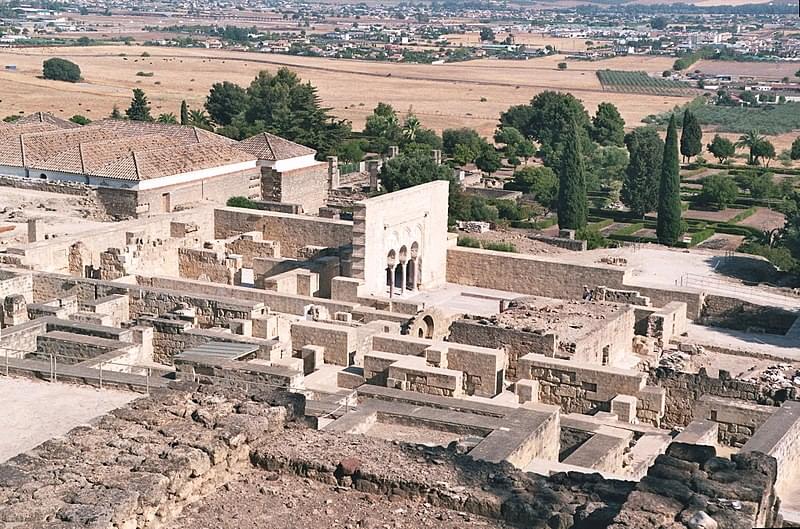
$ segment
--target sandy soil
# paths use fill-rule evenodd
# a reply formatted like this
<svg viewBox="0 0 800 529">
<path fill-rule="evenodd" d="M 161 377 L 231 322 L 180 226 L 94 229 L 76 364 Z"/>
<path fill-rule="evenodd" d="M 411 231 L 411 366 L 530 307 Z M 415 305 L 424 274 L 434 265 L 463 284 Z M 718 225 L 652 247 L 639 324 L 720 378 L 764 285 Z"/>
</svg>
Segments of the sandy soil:
<svg viewBox="0 0 800 529">
<path fill-rule="evenodd" d="M 505 523 L 406 500 L 391 501 L 382 496 L 375 496 L 348 490 L 339 490 L 312 480 L 261 471 L 252 471 L 241 480 L 227 485 L 200 501 L 188 507 L 178 519 L 167 525 L 164 529 L 205 529 L 211 527 L 222 529 L 344 529 L 412 529 L 435 528 L 440 529 L 483 528 L 488 529 L 509 527 Z"/>
<path fill-rule="evenodd" d="M 514 244 L 518 253 L 522 253 L 536 255 L 559 254 L 569 251 L 552 245 L 530 239 L 527 234 L 534 233 L 530 230 L 509 228 L 508 230 L 493 230 L 482 233 L 458 233 L 461 235 L 478 239 L 485 242 L 501 242 Z"/>
<path fill-rule="evenodd" d="M 86 48 L 0 49 L 0 61 L 4 64 L 17 64 L 17 72 L 0 71 L 0 116 L 18 112 L 49 111 L 65 116 L 81 114 L 93 119 L 107 116 L 114 104 L 124 109 L 129 104 L 131 88 L 140 87 L 146 91 L 156 113 L 177 112 L 183 98 L 193 107 L 201 106 L 212 83 L 227 80 L 247 85 L 259 70 L 290 66 L 305 80 L 310 80 L 317 88 L 324 104 L 331 107 L 336 115 L 352 120 L 356 129 L 361 128 L 365 118 L 380 101 L 389 102 L 402 112 L 413 109 L 426 126 L 438 129 L 460 126 L 474 127 L 488 135 L 493 131 L 500 113 L 511 105 L 527 102 L 538 92 L 548 89 L 569 91 L 582 100 L 591 113 L 602 101 L 613 101 L 629 124 L 638 124 L 644 116 L 667 110 L 688 100 L 684 97 L 671 97 L 604 92 L 595 74 L 598 68 L 627 69 L 660 72 L 672 63 L 669 57 L 617 58 L 599 62 L 570 62 L 568 71 L 558 71 L 557 66 L 564 56 L 554 56 L 526 61 L 483 60 L 440 65 L 397 64 L 211 50 L 147 48 L 150 58 L 140 57 L 145 48 L 136 46 L 107 46 Z M 42 61 L 54 55 L 75 61 L 81 68 L 85 82 L 71 84 L 40 79 Z M 139 71 L 155 73 L 152 77 L 136 76 Z"/>
<path fill-rule="evenodd" d="M 703 220 L 715 222 L 725 222 L 739 214 L 742 210 L 730 208 L 721 211 L 709 210 L 698 210 L 690 209 L 683 212 L 682 218 Z"/>
<path fill-rule="evenodd" d="M 794 62 L 780 62 L 776 63 L 770 62 L 728 61 L 703 60 L 692 66 L 692 71 L 699 70 L 704 73 L 712 75 L 725 75 L 725 74 L 754 76 L 759 78 L 780 80 L 784 77 L 794 78 L 794 74 L 798 69 L 798 63 Z M 724 2 L 716 2 L 716 0 L 709 0 L 708 4 L 698 3 L 702 5 L 720 5 Z M 726 0 L 723 4 L 728 5 L 735 3 Z"/>
<path fill-rule="evenodd" d="M 99 390 L 91 387 L 0 376 L 0 400 L 3 404 L 2 436 L 0 434 L 0 463 L 18 454 L 28 450 L 51 438 L 64 435 L 73 428 L 138 398 L 141 394 L 111 390 Z"/>
<path fill-rule="evenodd" d="M 762 230 L 769 230 L 782 227 L 785 223 L 785 217 L 782 213 L 765 208 L 758 208 L 754 214 L 740 222 L 737 224 L 759 228 Z"/>
<path fill-rule="evenodd" d="M 44 234 L 60 236 L 93 230 L 105 224 L 99 221 L 102 216 L 92 201 L 84 197 L 3 187 L 0 196 L 0 226 L 13 225 L 15 230 L 0 233 L 0 247 L 27 242 L 27 219 L 39 217 L 42 221 Z"/>
</svg>

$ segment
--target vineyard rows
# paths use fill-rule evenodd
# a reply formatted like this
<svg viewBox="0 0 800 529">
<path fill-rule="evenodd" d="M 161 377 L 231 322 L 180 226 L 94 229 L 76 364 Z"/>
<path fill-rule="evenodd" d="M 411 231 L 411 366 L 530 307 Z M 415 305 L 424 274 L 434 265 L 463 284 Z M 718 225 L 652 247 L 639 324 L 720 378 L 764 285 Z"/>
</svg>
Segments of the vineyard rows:
<svg viewBox="0 0 800 529">
<path fill-rule="evenodd" d="M 695 93 L 695 89 L 685 82 L 662 78 L 652 77 L 646 73 L 641 71 L 632 71 L 598 70 L 597 73 L 598 78 L 605 89 L 623 92 L 631 93 L 679 95 L 689 95 Z"/>
</svg>

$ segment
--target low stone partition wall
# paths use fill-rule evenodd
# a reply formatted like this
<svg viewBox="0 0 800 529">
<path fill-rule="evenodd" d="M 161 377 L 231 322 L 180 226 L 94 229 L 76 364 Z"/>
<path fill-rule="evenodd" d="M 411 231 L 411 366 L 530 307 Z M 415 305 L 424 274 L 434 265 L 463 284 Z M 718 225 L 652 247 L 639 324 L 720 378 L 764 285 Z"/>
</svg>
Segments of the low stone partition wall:
<svg viewBox="0 0 800 529">
<path fill-rule="evenodd" d="M 206 380 L 210 383 L 220 385 L 230 385 L 236 387 L 245 386 L 250 382 L 256 387 L 267 386 L 277 388 L 301 388 L 304 376 L 303 372 L 280 366 L 272 366 L 242 361 L 210 358 L 206 355 L 199 355 L 183 353 L 174 360 L 180 379 L 197 380 L 201 381 Z"/>
<path fill-rule="evenodd" d="M 739 401 L 734 399 L 704 395 L 694 404 L 694 419 L 709 420 L 718 424 L 718 442 L 724 445 L 738 447 L 743 446 L 750 438 L 779 408 L 754 404 L 750 402 Z"/>
<path fill-rule="evenodd" d="M 121 342 L 93 336 L 88 336 L 56 331 L 52 331 L 37 337 L 37 351 L 27 356 L 33 358 L 45 360 L 51 355 L 55 356 L 58 362 L 70 364 L 80 363 L 118 349 L 128 344 Z"/>
<path fill-rule="evenodd" d="M 325 363 L 343 366 L 353 365 L 357 348 L 357 333 L 356 328 L 332 323 L 307 321 L 299 321 L 291 324 L 292 350 L 297 352 L 310 345 L 324 347 L 324 359 Z"/>
<path fill-rule="evenodd" d="M 707 295 L 698 321 L 703 324 L 739 330 L 760 329 L 767 333 L 783 335 L 789 330 L 798 318 L 798 312 L 767 305 L 758 305 L 736 298 L 714 295 Z"/>
<path fill-rule="evenodd" d="M 302 410 L 302 403 L 286 393 L 260 393 L 254 401 L 243 393 L 229 392 L 225 394 L 206 386 L 202 391 L 156 391 L 148 398 L 139 399 L 95 421 L 92 426 L 77 427 L 63 438 L 53 439 L 0 465 L 0 519 L 9 524 L 30 527 L 156 528 L 169 521 L 186 506 L 238 476 L 241 471 L 250 467 L 251 446 L 283 430 L 286 421 Z"/>
<path fill-rule="evenodd" d="M 719 378 L 709 377 L 705 369 L 700 369 L 698 373 L 688 373 L 660 367 L 649 371 L 648 384 L 663 388 L 666 393 L 665 409 L 662 426 L 667 428 L 687 426 L 693 419 L 693 405 L 704 395 L 708 395 L 748 402 L 761 405 L 772 406 L 788 400 L 796 399 L 797 391 L 791 388 L 774 389 L 765 384 L 752 383 L 731 378 L 728 372 L 721 370 Z"/>
<path fill-rule="evenodd" d="M 587 241 L 579 239 L 572 239 L 561 237 L 555 237 L 535 234 L 531 234 L 527 236 L 533 240 L 545 243 L 554 246 L 572 251 L 587 251 Z"/>
<path fill-rule="evenodd" d="M 619 475 L 623 474 L 623 467 L 624 457 L 633 440 L 633 431 L 614 429 L 622 435 L 611 435 L 603 433 L 595 433 L 563 461 L 562 463 L 579 467 L 592 469 L 611 474 Z"/>
<path fill-rule="evenodd" d="M 713 421 L 701 419 L 702 420 L 695 420 L 690 423 L 674 438 L 675 442 L 690 444 L 717 446 L 719 437 L 719 424 Z"/>
<path fill-rule="evenodd" d="M 576 366 L 574 362 L 532 354 L 528 354 L 519 359 L 519 378 L 539 381 L 538 401 L 543 403 L 557 405 L 566 413 L 587 413 L 591 411 L 610 411 L 611 400 L 618 395 L 626 395 L 635 397 L 635 415 L 640 421 L 650 424 L 659 425 L 664 412 L 664 391 L 659 388 L 646 386 L 646 375 L 639 371 L 601 366 L 582 367 Z"/>
<path fill-rule="evenodd" d="M 557 260 L 535 256 L 460 247 L 447 249 L 447 281 L 459 284 L 555 298 L 580 299 L 583 294 L 583 286 L 588 284 L 590 288 L 600 285 L 619 289 L 624 288 L 625 270 L 621 268 L 607 265 L 597 265 L 587 266 L 564 263 Z"/>
<path fill-rule="evenodd" d="M 777 479 L 776 486 L 779 496 L 792 489 L 796 490 L 797 480 L 800 473 L 800 401 L 786 402 L 771 415 L 761 426 L 741 449 L 741 453 L 756 452 L 766 454 L 776 459 L 777 463 Z"/>
</svg>

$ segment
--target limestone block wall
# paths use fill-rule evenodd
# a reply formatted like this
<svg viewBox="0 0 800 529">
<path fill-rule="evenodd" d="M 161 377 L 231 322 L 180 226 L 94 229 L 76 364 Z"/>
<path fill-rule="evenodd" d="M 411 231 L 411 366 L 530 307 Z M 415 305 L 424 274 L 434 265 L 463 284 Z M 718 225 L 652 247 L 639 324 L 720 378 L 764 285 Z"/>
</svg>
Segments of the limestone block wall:
<svg viewBox="0 0 800 529">
<path fill-rule="evenodd" d="M 356 328 L 324 322 L 299 321 L 291 324 L 291 334 L 292 350 L 297 352 L 310 345 L 324 347 L 324 359 L 325 363 L 344 366 L 352 365 L 354 360 L 357 347 Z"/>
<path fill-rule="evenodd" d="M 33 303 L 33 279 L 31 274 L 26 272 L 17 272 L 0 270 L 0 303 L 6 296 L 17 295 L 22 295 L 25 299 L 27 303 Z"/>
<path fill-rule="evenodd" d="M 695 420 L 708 420 L 718 423 L 718 440 L 722 445 L 741 447 L 750 439 L 754 432 L 766 422 L 779 408 L 772 406 L 766 406 L 730 399 L 706 395 L 702 395 L 694 405 L 693 415 Z"/>
<path fill-rule="evenodd" d="M 624 473 L 623 465 L 625 454 L 633 440 L 633 431 L 615 429 L 615 435 L 610 435 L 603 433 L 597 433 L 580 446 L 569 456 L 562 463 L 619 475 Z"/>
<path fill-rule="evenodd" d="M 449 343 L 440 348 L 446 356 L 446 368 L 462 372 L 464 376 L 464 392 L 468 395 L 473 395 L 492 398 L 503 390 L 504 371 L 506 364 L 506 353 L 501 349 L 491 349 L 458 344 L 454 343 Z"/>
<path fill-rule="evenodd" d="M 81 309 L 95 313 L 109 316 L 111 321 L 112 326 L 119 326 L 130 319 L 130 301 L 128 295 L 112 295 L 93 300 L 89 300 L 81 304 Z"/>
<path fill-rule="evenodd" d="M 518 358 L 530 353 L 553 356 L 556 349 L 556 334 L 541 334 L 534 331 L 527 331 L 515 329 L 508 329 L 489 324 L 482 324 L 481 320 L 469 319 L 461 319 L 453 322 L 450 328 L 449 341 L 485 347 L 503 347 L 508 357 L 507 377 L 514 381 L 520 378 L 518 371 Z"/>
<path fill-rule="evenodd" d="M 790 401 L 785 403 L 772 414 L 761 426 L 741 449 L 741 453 L 754 452 L 759 452 L 775 458 L 777 462 L 777 472 L 776 487 L 779 497 L 791 490 L 800 474 L 800 402 Z"/>
<path fill-rule="evenodd" d="M 245 268 L 253 268 L 253 259 L 261 257 L 280 258 L 280 245 L 277 241 L 261 240 L 262 234 L 258 232 L 253 232 L 250 236 L 246 235 L 234 239 L 225 243 L 225 247 L 228 252 L 242 256 L 242 263 Z"/>
<path fill-rule="evenodd" d="M 447 249 L 447 282 L 555 298 L 579 299 L 583 293 L 583 286 L 587 285 L 591 288 L 601 285 L 622 290 L 626 272 L 618 267 L 603 265 L 588 266 L 569 264 L 535 256 L 460 247 Z"/>
<path fill-rule="evenodd" d="M 687 373 L 661 368 L 651 370 L 648 379 L 648 384 L 662 387 L 666 392 L 666 407 L 663 422 L 663 427 L 687 426 L 693 419 L 693 406 L 703 395 L 707 395 L 739 400 L 767 406 L 796 398 L 793 390 L 776 390 L 764 385 L 733 379 L 725 372 L 720 372 L 720 378 L 711 378 L 703 368 L 697 373 Z"/>
<path fill-rule="evenodd" d="M 282 255 L 295 259 L 302 248 L 309 245 L 327 247 L 336 249 L 349 246 L 352 242 L 352 222 L 299 215 L 294 215 L 258 210 L 225 207 L 214 209 L 214 220 L 215 238 L 225 239 L 253 230 L 262 232 L 264 239 L 277 241 L 280 245 Z"/>
<path fill-rule="evenodd" d="M 746 330 L 750 328 L 759 328 L 768 333 L 783 335 L 788 331 L 797 319 L 799 313 L 780 308 L 763 305 L 758 305 L 735 298 L 713 295 L 707 295 L 702 309 L 699 321 L 704 324 L 739 330 Z"/>
<path fill-rule="evenodd" d="M 667 289 L 663 289 L 634 285 L 626 287 L 638 291 L 641 295 L 646 296 L 650 299 L 652 306 L 657 307 L 662 307 L 673 301 L 686 303 L 687 307 L 687 317 L 692 320 L 698 319 L 705 298 L 705 294 L 698 290 L 682 287 L 674 286 Z"/>
<path fill-rule="evenodd" d="M 464 378 L 462 371 L 428 366 L 422 358 L 410 356 L 403 356 L 388 367 L 388 373 L 386 383 L 388 387 L 432 395 L 453 397 L 457 398 L 463 396 Z"/>
<path fill-rule="evenodd" d="M 659 388 L 646 387 L 646 375 L 637 371 L 603 366 L 580 366 L 571 361 L 529 354 L 519 359 L 518 375 L 519 379 L 531 379 L 539 382 L 539 402 L 560 406 L 565 413 L 586 413 L 592 411 L 610 411 L 610 400 L 619 395 L 628 395 L 637 397 L 637 418 L 642 422 L 659 426 L 664 410 L 664 391 Z"/>
<path fill-rule="evenodd" d="M 41 320 L 32 320 L 19 325 L 5 328 L 0 333 L 0 355 L 4 360 L 6 353 L 11 358 L 23 358 L 26 353 L 37 351 L 37 340 L 38 336 L 42 335 L 47 331 L 45 322 Z"/>
<path fill-rule="evenodd" d="M 194 249 L 182 248 L 178 250 L 179 264 L 179 276 L 183 278 L 199 280 L 225 284 L 233 284 L 236 272 L 240 267 L 241 262 L 228 258 L 222 253 L 215 250 L 205 249 Z"/>
<path fill-rule="evenodd" d="M 254 167 L 246 170 L 230 172 L 226 174 L 185 183 L 165 186 L 150 190 L 136 192 L 137 207 L 141 210 L 146 206 L 145 211 L 150 214 L 157 213 L 170 212 L 181 206 L 205 201 L 209 201 L 217 204 L 224 204 L 231 196 L 251 196 L 250 184 L 252 180 L 257 180 L 259 176 L 259 169 Z M 169 198 L 164 197 L 165 193 Z"/>
<path fill-rule="evenodd" d="M 328 164 L 320 162 L 308 167 L 288 171 L 278 172 L 268 167 L 261 167 L 262 194 L 264 199 L 279 202 L 298 204 L 302 207 L 304 212 L 308 214 L 316 215 L 319 209 L 326 205 L 328 189 Z"/>
<path fill-rule="evenodd" d="M 635 310 L 631 307 L 627 307 L 620 312 L 609 315 L 603 320 L 602 325 L 597 325 L 578 339 L 571 341 L 563 340 L 557 335 L 557 356 L 570 359 L 575 362 L 602 365 L 604 352 L 608 350 L 608 358 L 607 365 L 613 366 L 618 365 L 631 353 L 635 327 Z"/>
</svg>

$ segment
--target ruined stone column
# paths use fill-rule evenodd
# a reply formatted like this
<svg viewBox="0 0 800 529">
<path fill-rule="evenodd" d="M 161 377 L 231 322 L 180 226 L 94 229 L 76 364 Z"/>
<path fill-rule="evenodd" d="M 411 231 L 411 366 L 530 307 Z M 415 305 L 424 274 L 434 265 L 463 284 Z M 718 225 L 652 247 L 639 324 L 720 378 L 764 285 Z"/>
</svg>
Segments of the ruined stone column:
<svg viewBox="0 0 800 529">
<path fill-rule="evenodd" d="M 328 179 L 329 189 L 335 189 L 339 187 L 340 183 L 340 174 L 338 164 L 338 157 L 334 156 L 327 157 L 328 165 Z"/>
<path fill-rule="evenodd" d="M 27 220 L 27 226 L 28 242 L 30 243 L 37 242 L 38 238 L 38 233 L 40 230 L 40 225 L 41 219 L 36 218 L 32 218 Z"/>
</svg>

